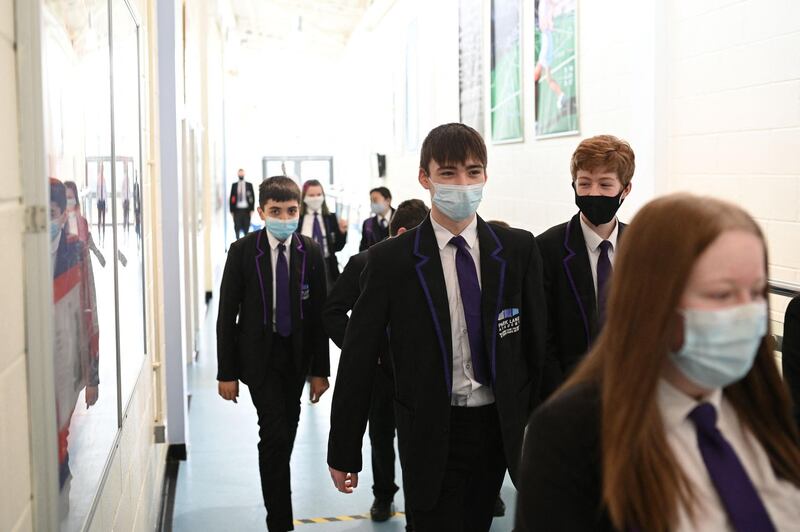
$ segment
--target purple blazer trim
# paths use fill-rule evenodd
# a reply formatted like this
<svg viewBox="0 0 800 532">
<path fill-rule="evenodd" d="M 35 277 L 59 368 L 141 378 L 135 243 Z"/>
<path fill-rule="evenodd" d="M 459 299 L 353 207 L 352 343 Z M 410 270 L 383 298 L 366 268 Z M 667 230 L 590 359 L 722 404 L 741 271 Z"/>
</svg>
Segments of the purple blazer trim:
<svg viewBox="0 0 800 532">
<path fill-rule="evenodd" d="M 500 275 L 498 295 L 496 306 L 495 316 L 492 320 L 493 325 L 492 330 L 491 359 L 491 363 L 492 383 L 494 388 L 496 377 L 496 353 L 497 331 L 497 321 L 496 317 L 502 309 L 502 305 L 507 261 L 499 255 L 504 249 L 499 239 L 488 223 L 486 226 L 493 238 L 497 246 L 491 255 L 493 259 L 500 263 Z"/>
<path fill-rule="evenodd" d="M 563 259 L 563 265 L 572 290 L 579 308 L 583 322 L 587 340 L 587 344 L 591 342 L 587 314 L 584 308 L 583 303 L 580 297 L 575 283 L 567 263 L 577 254 L 570 248 L 568 242 L 571 231 L 572 219 L 567 224 L 564 242 L 564 247 L 570 254 Z"/>
<path fill-rule="evenodd" d="M 267 306 L 262 274 L 260 266 L 260 259 L 265 253 L 261 246 L 261 239 L 265 230 L 263 230 L 258 233 L 256 246 L 258 253 L 256 254 L 255 261 L 261 292 L 263 307 L 263 322 L 266 327 L 267 324 Z"/>
<path fill-rule="evenodd" d="M 452 378 L 448 361 L 449 354 L 446 348 L 444 338 L 433 301 L 423 273 L 422 268 L 431 258 L 424 255 L 419 252 L 419 245 L 421 230 L 417 230 L 414 243 L 414 255 L 421 260 L 415 266 L 419 280 L 426 298 L 433 321 L 442 354 L 446 386 L 448 396 L 452 396 Z"/>
<path fill-rule="evenodd" d="M 300 296 L 300 303 L 299 307 L 300 311 L 300 319 L 303 320 L 304 318 L 303 303 L 302 297 L 303 287 L 305 284 L 306 262 L 306 251 L 301 237 L 294 233 L 293 237 L 296 242 L 296 249 L 302 257 L 302 261 L 301 272 L 299 298 Z"/>
</svg>

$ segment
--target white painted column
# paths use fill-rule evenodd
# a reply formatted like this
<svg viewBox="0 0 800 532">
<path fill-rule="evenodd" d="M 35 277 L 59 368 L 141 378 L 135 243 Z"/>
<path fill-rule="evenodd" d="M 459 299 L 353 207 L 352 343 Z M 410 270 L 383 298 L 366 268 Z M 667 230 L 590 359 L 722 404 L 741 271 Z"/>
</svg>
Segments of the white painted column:
<svg viewBox="0 0 800 532">
<path fill-rule="evenodd" d="M 183 107 L 181 71 L 182 56 L 180 4 L 175 0 L 158 0 L 157 6 L 158 102 L 159 113 L 160 185 L 162 250 L 164 331 L 165 343 L 164 362 L 167 402 L 166 409 L 167 443 L 171 446 L 183 446 L 183 451 L 189 440 L 184 332 L 186 310 L 184 306 L 184 294 L 186 281 L 183 251 L 183 212 L 181 134 L 180 121 Z"/>
</svg>

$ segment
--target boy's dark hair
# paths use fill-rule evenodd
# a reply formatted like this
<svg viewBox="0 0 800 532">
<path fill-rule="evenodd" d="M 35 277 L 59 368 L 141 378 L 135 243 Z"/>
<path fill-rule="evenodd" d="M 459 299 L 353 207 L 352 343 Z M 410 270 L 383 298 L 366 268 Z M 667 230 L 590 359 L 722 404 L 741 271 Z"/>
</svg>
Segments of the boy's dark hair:
<svg viewBox="0 0 800 532">
<path fill-rule="evenodd" d="M 421 150 L 420 166 L 428 176 L 430 172 L 429 166 L 432 159 L 440 165 L 450 165 L 460 163 L 465 163 L 467 159 L 471 157 L 478 160 L 485 168 L 487 164 L 487 153 L 486 146 L 481 136 L 475 129 L 460 123 L 449 123 L 437 127 L 430 131 L 423 143 Z"/>
<path fill-rule="evenodd" d="M 378 187 L 371 189 L 369 193 L 371 196 L 371 194 L 376 192 L 380 194 L 385 198 L 383 199 L 391 200 L 392 196 L 390 191 L 387 187 L 381 186 L 382 187 Z"/>
<path fill-rule="evenodd" d="M 63 213 L 66 209 L 66 188 L 64 184 L 59 180 L 55 178 L 50 178 L 50 202 L 53 203 L 53 202 L 57 204 Z"/>
<path fill-rule="evenodd" d="M 266 179 L 259 185 L 259 206 L 263 209 L 268 200 L 272 200 L 278 202 L 282 202 L 294 200 L 300 204 L 301 200 L 301 194 L 300 189 L 295 181 L 288 177 L 284 176 L 274 176 Z"/>
<path fill-rule="evenodd" d="M 420 199 L 410 199 L 402 202 L 396 210 L 390 222 L 389 228 L 390 236 L 395 236 L 400 228 L 411 229 L 419 225 L 427 217 L 429 210 L 427 206 Z"/>
</svg>

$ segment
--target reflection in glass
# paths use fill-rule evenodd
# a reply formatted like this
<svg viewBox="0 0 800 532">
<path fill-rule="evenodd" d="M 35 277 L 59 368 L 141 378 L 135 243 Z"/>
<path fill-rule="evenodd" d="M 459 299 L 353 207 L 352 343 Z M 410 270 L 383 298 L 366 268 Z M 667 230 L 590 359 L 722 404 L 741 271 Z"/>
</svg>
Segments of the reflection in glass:
<svg viewBox="0 0 800 532">
<path fill-rule="evenodd" d="M 43 5 L 44 117 L 48 178 L 50 182 L 50 225 L 51 247 L 50 265 L 53 273 L 53 356 L 56 405 L 60 529 L 64 531 L 80 530 L 86 521 L 118 429 L 118 410 L 114 274 L 113 270 L 114 248 L 108 231 L 112 213 L 111 166 L 100 162 L 111 155 L 111 113 L 107 2 L 98 0 L 86 0 L 77 3 L 69 0 L 46 0 Z"/>
<path fill-rule="evenodd" d="M 144 283 L 141 233 L 140 229 L 141 211 L 140 187 L 138 179 L 141 174 L 140 159 L 139 51 L 138 28 L 124 0 L 113 0 L 112 5 L 113 87 L 115 176 L 113 197 L 117 211 L 117 222 L 115 227 L 118 249 L 118 271 L 119 339 L 122 406 L 126 407 L 144 360 L 144 310 L 143 289 Z M 131 203 L 134 208 L 134 231 L 131 230 Z"/>
</svg>

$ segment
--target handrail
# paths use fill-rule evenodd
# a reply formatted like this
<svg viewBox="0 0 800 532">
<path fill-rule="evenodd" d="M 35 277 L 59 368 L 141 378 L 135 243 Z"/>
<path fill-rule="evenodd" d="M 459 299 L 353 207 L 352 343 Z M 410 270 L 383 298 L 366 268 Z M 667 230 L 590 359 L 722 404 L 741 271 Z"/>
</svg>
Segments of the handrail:
<svg viewBox="0 0 800 532">
<path fill-rule="evenodd" d="M 775 280 L 768 280 L 768 289 L 769 293 L 776 295 L 792 298 L 800 295 L 800 284 L 793 283 Z"/>
</svg>

